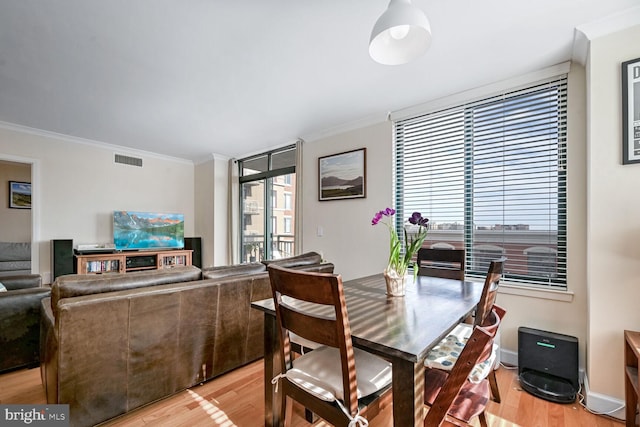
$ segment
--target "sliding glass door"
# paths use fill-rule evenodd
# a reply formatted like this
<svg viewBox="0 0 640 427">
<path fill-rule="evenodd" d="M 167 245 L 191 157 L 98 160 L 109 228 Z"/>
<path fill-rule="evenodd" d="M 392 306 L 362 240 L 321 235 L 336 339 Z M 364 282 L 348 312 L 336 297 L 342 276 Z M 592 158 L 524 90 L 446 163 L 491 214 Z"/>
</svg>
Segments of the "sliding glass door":
<svg viewBox="0 0 640 427">
<path fill-rule="evenodd" d="M 294 246 L 295 214 L 295 147 L 289 147 L 256 156 L 239 161 L 240 173 L 241 207 L 240 211 L 241 219 L 241 234 L 240 256 L 241 262 L 254 262 L 266 259 L 273 259 L 291 256 L 296 252 Z"/>
</svg>

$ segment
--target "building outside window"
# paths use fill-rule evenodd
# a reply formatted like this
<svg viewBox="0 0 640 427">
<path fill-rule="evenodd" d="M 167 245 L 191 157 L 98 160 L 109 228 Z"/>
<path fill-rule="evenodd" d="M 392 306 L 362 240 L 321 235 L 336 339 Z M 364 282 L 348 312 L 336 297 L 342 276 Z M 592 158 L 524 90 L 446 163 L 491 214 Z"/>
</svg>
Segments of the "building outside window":
<svg viewBox="0 0 640 427">
<path fill-rule="evenodd" d="M 557 253 L 555 249 L 548 247 L 531 247 L 523 251 L 527 261 L 527 270 L 530 275 L 538 275 L 551 277 L 555 277 L 557 274 Z"/>
<path fill-rule="evenodd" d="M 292 197 L 291 193 L 284 193 L 284 209 L 287 210 L 291 210 L 292 208 Z"/>
</svg>

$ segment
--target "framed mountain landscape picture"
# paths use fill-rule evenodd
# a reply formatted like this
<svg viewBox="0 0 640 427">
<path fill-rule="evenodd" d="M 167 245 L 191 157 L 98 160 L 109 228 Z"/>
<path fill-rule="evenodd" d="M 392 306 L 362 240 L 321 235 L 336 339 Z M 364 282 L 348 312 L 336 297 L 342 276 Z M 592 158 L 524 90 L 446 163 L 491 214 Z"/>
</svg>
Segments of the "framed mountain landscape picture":
<svg viewBox="0 0 640 427">
<path fill-rule="evenodd" d="M 362 148 L 355 150 L 326 156 L 318 158 L 319 164 L 319 200 L 323 201 L 343 199 L 366 198 L 366 148 Z"/>
</svg>

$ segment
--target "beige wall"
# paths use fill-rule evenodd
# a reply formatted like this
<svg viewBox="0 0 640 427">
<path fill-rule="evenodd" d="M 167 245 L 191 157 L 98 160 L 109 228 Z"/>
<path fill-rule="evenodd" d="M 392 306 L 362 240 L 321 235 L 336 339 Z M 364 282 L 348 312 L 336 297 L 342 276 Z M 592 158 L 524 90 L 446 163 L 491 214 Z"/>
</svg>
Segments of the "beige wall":
<svg viewBox="0 0 640 427">
<path fill-rule="evenodd" d="M 497 302 L 507 309 L 507 314 L 501 328 L 501 344 L 504 349 L 517 353 L 518 348 L 518 328 L 522 326 L 574 336 L 579 340 L 579 366 L 584 368 L 587 342 L 587 303 L 588 299 L 585 264 L 586 254 L 586 202 L 585 198 L 586 180 L 585 157 L 586 159 L 585 68 L 577 64 L 572 64 L 568 79 L 567 179 L 567 205 L 568 261 L 567 270 L 568 292 L 565 299 L 558 294 L 546 292 L 534 292 L 530 295 L 522 295 L 510 294 L 506 288 L 500 293 Z"/>
<path fill-rule="evenodd" d="M 621 166 L 621 121 L 620 62 L 640 56 L 640 26 L 592 40 L 586 69 L 574 64 L 569 75 L 568 184 L 569 241 L 568 292 L 560 295 L 537 292 L 526 295 L 513 294 L 505 287 L 498 300 L 508 311 L 502 330 L 502 348 L 515 355 L 517 351 L 517 327 L 525 326 L 573 335 L 579 338 L 581 367 L 586 367 L 591 392 L 622 400 L 624 394 L 622 370 L 622 330 L 627 329 L 640 330 L 640 311 L 637 305 L 640 295 L 640 246 L 634 243 L 640 238 L 640 198 L 635 188 L 640 177 L 640 164 Z M 227 195 L 227 160 L 214 158 L 196 166 L 187 162 L 142 153 L 144 168 L 140 169 L 113 164 L 113 149 L 7 128 L 0 128 L 0 159 L 22 158 L 35 162 L 40 208 L 37 236 L 40 255 L 39 272 L 49 272 L 49 239 L 73 237 L 75 244 L 111 241 L 111 213 L 114 209 L 159 210 L 185 212 L 185 234 L 203 236 L 203 265 L 220 265 L 226 263 Z M 384 228 L 370 226 L 374 212 L 393 205 L 393 144 L 391 121 L 304 143 L 303 180 L 305 187 L 302 210 L 304 251 L 317 250 L 336 265 L 336 270 L 346 279 L 380 272 L 386 266 L 388 237 Z M 367 147 L 367 198 L 319 202 L 317 194 L 318 157 L 346 151 Z"/>
<path fill-rule="evenodd" d="M 587 138 L 587 210 L 588 214 L 587 233 L 587 281 L 589 293 L 588 329 L 588 376 L 590 391 L 622 399 L 624 395 L 623 378 L 623 329 L 640 330 L 640 243 L 640 193 L 637 188 L 640 181 L 640 164 L 622 165 L 622 135 L 621 62 L 640 57 L 640 25 L 629 29 L 596 39 L 591 41 L 587 70 L 588 115 Z"/>
<path fill-rule="evenodd" d="M 0 161 L 0 225 L 0 241 L 11 242 L 31 242 L 31 209 L 17 209 L 9 208 L 9 181 L 27 182 L 31 182 L 31 168 L 30 164 L 4 161 Z"/>
<path fill-rule="evenodd" d="M 194 234 L 194 166 L 191 162 L 163 157 L 147 153 L 134 153 L 96 144 L 82 143 L 72 140 L 12 127 L 0 127 L 0 159 L 23 158 L 34 162 L 33 203 L 33 214 L 39 231 L 34 236 L 39 264 L 33 267 L 35 272 L 42 272 L 45 282 L 50 276 L 50 239 L 74 239 L 74 244 L 112 242 L 112 211 L 117 210 L 179 212 L 185 214 L 185 235 L 190 236 Z M 115 152 L 143 158 L 143 168 L 114 164 L 113 157 Z"/>
<path fill-rule="evenodd" d="M 312 250 L 321 251 L 326 259 L 335 263 L 336 269 L 346 280 L 365 275 L 380 273 L 386 265 L 388 253 L 388 236 L 385 228 L 371 227 L 370 222 L 375 212 L 393 204 L 393 129 L 390 121 L 307 143 L 304 148 L 304 182 L 309 191 L 305 194 L 303 212 L 304 251 Z M 587 295 L 585 265 L 586 252 L 585 237 L 586 222 L 585 203 L 585 72 L 584 67 L 573 65 L 569 74 L 568 125 L 568 182 L 569 240 L 568 293 L 532 292 L 528 295 L 512 294 L 506 288 L 499 296 L 497 301 L 507 309 L 507 315 L 501 329 L 501 348 L 513 358 L 510 362 L 517 363 L 517 330 L 520 325 L 575 336 L 579 338 L 581 366 L 584 366 L 587 331 Z M 317 168 L 317 157 L 362 147 L 367 147 L 367 198 L 363 199 L 323 202 L 317 200 Z M 317 236 L 318 227 L 323 227 L 323 237 Z"/>
<path fill-rule="evenodd" d="M 346 280 L 366 275 L 379 273 L 386 267 L 388 252 L 388 231 L 381 226 L 371 227 L 371 219 L 377 211 L 393 206 L 392 143 L 392 122 L 382 123 L 316 141 L 306 142 L 303 151 L 303 180 L 305 187 L 302 212 L 303 228 L 303 251 L 320 251 L 324 258 L 336 264 L 336 270 Z M 366 146 L 366 198 L 318 202 L 318 157 L 358 149 Z M 318 227 L 322 228 L 323 237 L 318 236 Z"/>
<path fill-rule="evenodd" d="M 209 160 L 195 165 L 195 183 L 194 187 L 195 198 L 198 202 L 195 207 L 195 230 L 197 230 L 197 237 L 202 238 L 202 263 L 203 267 L 213 265 L 214 253 L 212 245 L 214 228 L 213 220 L 214 214 L 214 158 Z"/>
<path fill-rule="evenodd" d="M 206 246 L 211 246 L 213 253 L 213 259 L 210 265 L 224 265 L 229 264 L 228 251 L 228 230 L 235 223 L 229 220 L 229 212 L 228 207 L 229 203 L 228 186 L 228 159 L 222 157 L 214 156 L 213 167 L 213 204 L 214 208 L 212 217 L 213 223 L 213 228 L 210 232 L 210 239 Z"/>
<path fill-rule="evenodd" d="M 228 163 L 229 159 L 222 156 L 212 155 L 211 158 L 195 165 L 195 234 L 202 239 L 202 267 L 218 266 L 228 264 L 228 248 L 227 241 L 229 228 L 232 223 L 229 219 L 228 207 L 229 203 L 228 188 Z"/>
</svg>

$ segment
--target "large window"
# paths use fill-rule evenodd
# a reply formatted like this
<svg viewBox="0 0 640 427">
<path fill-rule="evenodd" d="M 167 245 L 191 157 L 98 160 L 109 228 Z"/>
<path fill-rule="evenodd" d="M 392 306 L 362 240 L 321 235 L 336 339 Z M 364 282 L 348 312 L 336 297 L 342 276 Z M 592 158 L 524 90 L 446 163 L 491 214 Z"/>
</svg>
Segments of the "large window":
<svg viewBox="0 0 640 427">
<path fill-rule="evenodd" d="M 294 146 L 284 148 L 265 153 L 238 161 L 240 177 L 241 201 L 241 258 L 242 262 L 251 262 L 294 255 L 294 236 L 291 230 L 294 226 L 295 172 L 296 150 Z M 282 209 L 283 200 L 291 205 L 286 210 Z M 280 230 L 284 230 L 283 234 L 278 234 Z"/>
<path fill-rule="evenodd" d="M 542 285 L 557 288 L 566 288 L 566 76 L 536 85 L 433 113 L 396 121 L 396 204 L 399 221 L 417 210 L 430 219 L 430 228 L 424 247 L 442 244 L 465 249 L 467 254 L 466 269 L 469 276 L 483 276 L 491 259 L 506 255 L 505 279 L 511 282 Z"/>
</svg>

